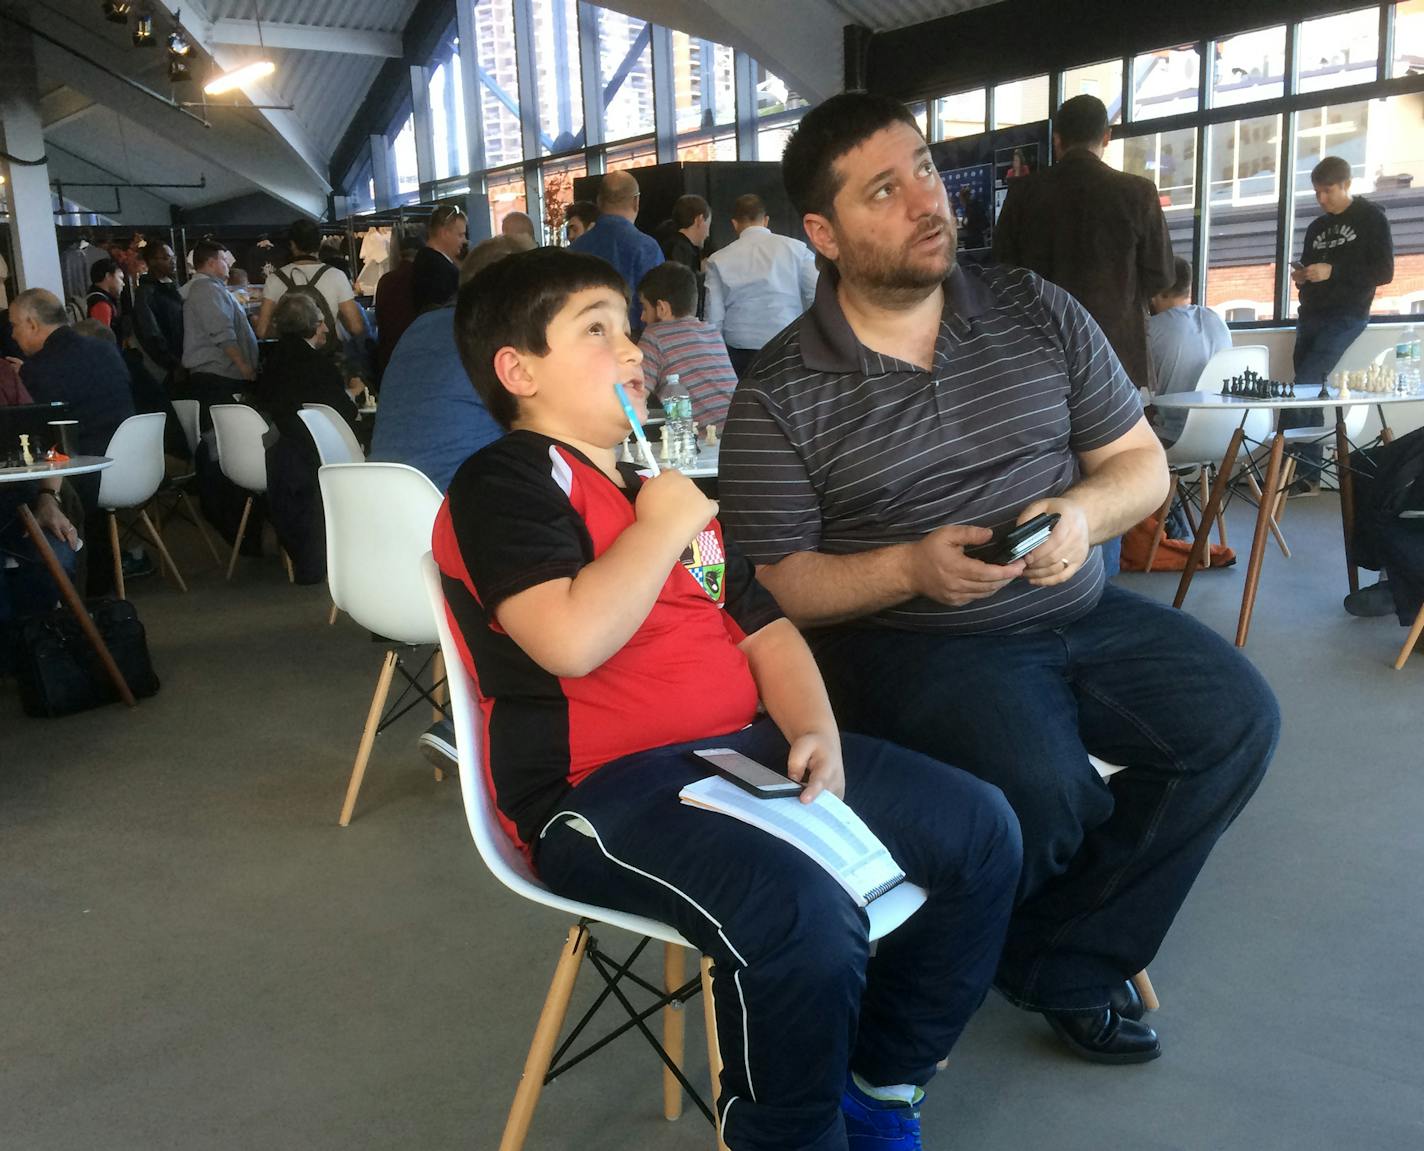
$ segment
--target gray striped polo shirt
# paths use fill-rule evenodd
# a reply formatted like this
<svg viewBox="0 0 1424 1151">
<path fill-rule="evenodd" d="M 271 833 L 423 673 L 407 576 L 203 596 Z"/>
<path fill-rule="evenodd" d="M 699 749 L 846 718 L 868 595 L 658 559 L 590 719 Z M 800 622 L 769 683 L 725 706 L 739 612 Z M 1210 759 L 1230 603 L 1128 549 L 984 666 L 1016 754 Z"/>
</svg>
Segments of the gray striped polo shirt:
<svg viewBox="0 0 1424 1151">
<path fill-rule="evenodd" d="M 1104 447 L 1129 431 L 1143 415 L 1140 399 L 1097 324 L 1068 293 L 1024 269 L 954 267 L 945 284 L 945 304 L 931 372 L 860 345 L 837 302 L 835 275 L 822 275 L 813 307 L 765 347 L 734 395 L 720 456 L 721 518 L 746 553 L 758 564 L 773 564 L 793 552 L 853 553 L 915 540 L 946 524 L 1010 526 L 1028 503 L 1062 493 L 1080 478 L 1076 453 Z M 1041 589 L 1017 579 L 993 596 L 957 608 L 920 597 L 870 617 L 882 626 L 963 634 L 1034 630 L 1064 625 L 1091 610 L 1101 596 L 1105 570 L 1096 547 L 1078 573 L 1062 585 Z"/>
</svg>

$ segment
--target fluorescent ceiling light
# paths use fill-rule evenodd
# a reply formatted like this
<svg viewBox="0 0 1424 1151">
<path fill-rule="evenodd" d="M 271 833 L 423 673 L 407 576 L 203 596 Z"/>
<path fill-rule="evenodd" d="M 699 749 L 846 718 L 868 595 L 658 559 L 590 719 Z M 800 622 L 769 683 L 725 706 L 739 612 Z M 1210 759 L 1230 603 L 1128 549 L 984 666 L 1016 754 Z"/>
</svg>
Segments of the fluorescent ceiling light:
<svg viewBox="0 0 1424 1151">
<path fill-rule="evenodd" d="M 205 85 L 204 92 L 209 95 L 223 94 L 269 75 L 275 71 L 275 65 L 272 61 L 260 60 L 242 66 L 224 74 Z"/>
</svg>

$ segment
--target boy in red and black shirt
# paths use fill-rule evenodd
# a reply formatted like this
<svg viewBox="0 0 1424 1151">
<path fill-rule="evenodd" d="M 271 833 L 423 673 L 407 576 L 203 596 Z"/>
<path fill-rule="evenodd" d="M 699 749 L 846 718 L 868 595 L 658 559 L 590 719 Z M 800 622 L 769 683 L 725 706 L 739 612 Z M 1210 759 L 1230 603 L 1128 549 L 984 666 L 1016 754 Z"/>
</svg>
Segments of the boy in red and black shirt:
<svg viewBox="0 0 1424 1151">
<path fill-rule="evenodd" d="M 839 734 L 810 651 L 721 528 L 714 504 L 677 471 L 646 480 L 614 459 L 627 425 L 613 386 L 621 382 L 641 415 L 646 407 L 639 349 L 628 337 L 626 288 L 612 267 L 593 257 L 545 249 L 505 258 L 476 276 L 460 293 L 454 324 L 462 361 L 490 412 L 511 433 L 472 456 L 454 476 L 432 537 L 449 611 L 483 708 L 487 777 L 507 831 L 559 894 L 668 922 L 715 961 L 714 1000 L 725 1065 L 719 1102 L 725 1141 L 732 1150 L 810 1148 L 820 1151 L 917 1145 L 919 1092 L 981 1001 L 995 969 L 1019 873 L 1018 825 L 999 792 L 964 773 L 880 741 Z M 729 746 L 806 784 L 805 801 L 824 788 L 844 797 L 929 899 L 907 923 L 880 943 L 875 964 L 867 969 L 867 918 L 835 880 L 794 847 L 736 820 L 679 804 L 679 789 L 709 772 L 689 752 Z M 887 1122 L 907 1141 L 884 1142 Z"/>
</svg>

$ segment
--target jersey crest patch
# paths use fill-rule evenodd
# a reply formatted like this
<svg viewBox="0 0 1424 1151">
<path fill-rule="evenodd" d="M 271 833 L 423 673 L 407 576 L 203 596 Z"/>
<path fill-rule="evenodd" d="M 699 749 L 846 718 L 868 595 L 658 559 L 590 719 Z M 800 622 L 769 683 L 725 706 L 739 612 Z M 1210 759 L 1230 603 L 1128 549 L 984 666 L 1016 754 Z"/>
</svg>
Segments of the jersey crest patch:
<svg viewBox="0 0 1424 1151">
<path fill-rule="evenodd" d="M 709 529 L 698 534 L 681 558 L 681 562 L 713 602 L 720 604 L 725 603 L 725 553 L 716 531 Z"/>
</svg>

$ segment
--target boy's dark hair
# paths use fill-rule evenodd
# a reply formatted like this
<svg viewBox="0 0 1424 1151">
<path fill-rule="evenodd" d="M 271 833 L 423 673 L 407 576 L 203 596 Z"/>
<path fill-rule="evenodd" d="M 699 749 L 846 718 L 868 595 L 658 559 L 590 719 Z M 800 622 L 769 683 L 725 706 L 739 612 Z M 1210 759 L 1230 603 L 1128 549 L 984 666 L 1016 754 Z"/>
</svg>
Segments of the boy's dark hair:
<svg viewBox="0 0 1424 1151">
<path fill-rule="evenodd" d="M 1099 144 L 1108 128 L 1108 117 L 1106 107 L 1099 98 L 1084 93 L 1065 101 L 1052 118 L 1052 130 L 1060 139 L 1065 148 Z"/>
<path fill-rule="evenodd" d="M 578 219 L 587 227 L 592 227 L 598 219 L 600 214 L 598 207 L 592 201 L 582 200 L 577 200 L 570 203 L 565 209 L 565 220 Z"/>
<path fill-rule="evenodd" d="M 675 201 L 672 210 L 672 219 L 678 230 L 685 229 L 694 225 L 699 219 L 710 215 L 711 208 L 703 197 L 693 194 L 688 194 L 680 197 Z"/>
<path fill-rule="evenodd" d="M 782 156 L 783 180 L 789 197 L 799 214 L 813 213 L 832 218 L 834 198 L 842 185 L 834 169 L 834 162 L 877 132 L 895 123 L 904 123 L 919 133 L 919 126 L 911 113 L 901 102 L 885 95 L 857 92 L 837 94 L 816 107 L 801 120 L 786 146 Z"/>
<path fill-rule="evenodd" d="M 288 239 L 294 249 L 300 253 L 316 255 L 319 251 L 322 241 L 321 231 L 317 224 L 310 220 L 304 218 L 295 221 L 288 230 Z"/>
<path fill-rule="evenodd" d="M 210 239 L 203 239 L 195 246 L 192 255 L 193 263 L 195 270 L 208 262 L 215 256 L 227 250 L 224 245 Z"/>
<path fill-rule="evenodd" d="M 1172 297 L 1190 296 L 1192 287 L 1192 277 L 1193 269 L 1191 263 L 1183 257 L 1177 256 L 1174 260 L 1174 281 L 1166 293 Z"/>
<path fill-rule="evenodd" d="M 668 303 L 675 318 L 690 316 L 695 312 L 699 295 L 696 276 L 690 268 L 678 261 L 667 261 L 646 273 L 638 287 L 638 293 L 654 305 L 660 301 Z"/>
<path fill-rule="evenodd" d="M 507 430 L 518 415 L 518 399 L 504 388 L 493 368 L 493 356 L 506 345 L 539 356 L 548 355 L 547 328 L 574 293 L 591 288 L 606 287 L 627 298 L 627 286 L 613 266 L 600 258 L 556 248 L 542 248 L 502 258 L 475 275 L 458 293 L 454 320 L 455 338 L 462 363 L 476 391 L 495 420 Z"/>
<path fill-rule="evenodd" d="M 90 287 L 96 287 L 120 267 L 117 261 L 111 258 L 102 258 L 94 262 L 90 269 Z"/>
<path fill-rule="evenodd" d="M 1313 187 L 1326 187 L 1346 183 L 1352 179 L 1351 167 L 1348 161 L 1338 156 L 1326 156 L 1311 171 L 1311 180 Z"/>
</svg>

